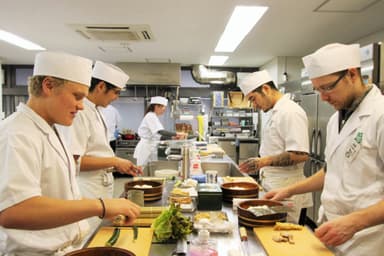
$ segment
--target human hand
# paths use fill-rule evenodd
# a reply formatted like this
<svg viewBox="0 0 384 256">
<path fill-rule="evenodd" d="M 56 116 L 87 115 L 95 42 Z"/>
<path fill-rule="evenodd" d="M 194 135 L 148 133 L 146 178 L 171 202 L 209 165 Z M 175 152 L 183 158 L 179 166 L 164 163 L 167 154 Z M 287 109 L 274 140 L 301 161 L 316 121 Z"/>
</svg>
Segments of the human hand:
<svg viewBox="0 0 384 256">
<path fill-rule="evenodd" d="M 179 132 L 177 132 L 175 138 L 175 139 L 180 140 L 188 138 L 187 137 L 187 133 Z"/>
<path fill-rule="evenodd" d="M 248 159 L 239 165 L 240 171 L 242 172 L 249 173 L 256 172 L 261 168 L 260 163 L 260 158 L 248 158 Z"/>
<path fill-rule="evenodd" d="M 115 161 L 114 168 L 120 173 L 125 174 L 129 174 L 135 176 L 144 174 L 143 173 L 142 168 L 134 165 L 132 162 L 126 159 L 115 157 Z"/>
<path fill-rule="evenodd" d="M 264 194 L 263 199 L 267 199 L 272 200 L 281 201 L 285 199 L 290 197 L 291 195 L 288 190 L 284 188 L 282 188 L 278 189 L 272 190 Z"/>
<path fill-rule="evenodd" d="M 104 199 L 105 209 L 105 218 L 109 219 L 113 222 L 115 220 L 117 216 L 125 216 L 125 218 L 123 218 L 123 223 L 120 223 L 120 225 L 132 225 L 140 214 L 140 206 L 139 206 L 131 201 L 123 198 L 118 198 L 120 199 Z"/>
<path fill-rule="evenodd" d="M 357 224 L 356 224 L 359 220 L 354 219 L 351 215 L 346 215 L 335 219 L 331 221 L 326 222 L 318 227 L 315 231 L 315 236 L 323 243 L 328 246 L 337 246 L 342 244 L 352 238 L 354 234 L 358 231 L 357 228 Z"/>
</svg>

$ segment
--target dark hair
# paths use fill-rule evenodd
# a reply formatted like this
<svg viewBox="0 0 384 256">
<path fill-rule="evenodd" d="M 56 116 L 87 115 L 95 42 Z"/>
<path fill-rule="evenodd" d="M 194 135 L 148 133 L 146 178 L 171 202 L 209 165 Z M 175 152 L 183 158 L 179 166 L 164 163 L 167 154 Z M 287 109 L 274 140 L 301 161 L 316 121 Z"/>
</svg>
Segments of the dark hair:
<svg viewBox="0 0 384 256">
<path fill-rule="evenodd" d="M 331 74 L 331 75 L 340 76 L 345 72 L 348 72 L 349 69 L 343 69 L 345 70 L 338 71 Z M 360 77 L 360 78 L 361 83 L 365 83 L 363 81 L 363 78 L 361 74 L 361 69 L 360 67 L 356 67 L 357 72 Z"/>
<path fill-rule="evenodd" d="M 145 115 L 149 112 L 154 112 L 155 108 L 155 106 L 164 106 L 160 104 L 150 104 L 147 108 L 144 115 Z"/>
<path fill-rule="evenodd" d="M 269 86 L 272 90 L 278 91 L 278 90 L 276 86 L 273 81 L 269 81 L 269 82 L 263 84 L 263 85 L 265 84 Z M 262 86 L 259 86 L 259 87 L 253 90 L 252 93 L 257 92 L 263 94 L 262 90 Z"/>
<path fill-rule="evenodd" d="M 90 89 L 89 87 L 89 92 L 95 91 L 93 90 L 97 87 L 95 86 L 101 82 L 104 82 L 106 86 L 107 90 L 106 92 L 115 88 L 119 88 L 116 86 L 112 85 L 112 84 L 100 79 L 92 77 L 91 84 Z"/>
</svg>

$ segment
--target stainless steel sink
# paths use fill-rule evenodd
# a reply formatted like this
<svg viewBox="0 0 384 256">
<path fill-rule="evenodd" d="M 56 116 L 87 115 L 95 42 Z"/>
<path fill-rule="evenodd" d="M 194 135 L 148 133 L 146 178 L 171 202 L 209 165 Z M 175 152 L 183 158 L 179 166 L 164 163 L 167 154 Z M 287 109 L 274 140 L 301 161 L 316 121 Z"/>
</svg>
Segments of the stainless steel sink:
<svg viewBox="0 0 384 256">
<path fill-rule="evenodd" d="M 244 174 L 240 172 L 236 164 L 228 157 L 225 157 L 221 159 L 217 158 L 202 159 L 201 163 L 201 167 L 204 174 L 208 170 L 215 170 L 218 172 L 218 176 L 221 177 L 229 176 L 238 177 L 244 176 Z M 149 163 L 148 165 L 144 170 L 144 176 L 154 176 L 156 170 L 161 170 L 165 169 L 172 170 L 180 170 L 181 161 L 175 161 L 160 160 L 154 161 Z"/>
</svg>

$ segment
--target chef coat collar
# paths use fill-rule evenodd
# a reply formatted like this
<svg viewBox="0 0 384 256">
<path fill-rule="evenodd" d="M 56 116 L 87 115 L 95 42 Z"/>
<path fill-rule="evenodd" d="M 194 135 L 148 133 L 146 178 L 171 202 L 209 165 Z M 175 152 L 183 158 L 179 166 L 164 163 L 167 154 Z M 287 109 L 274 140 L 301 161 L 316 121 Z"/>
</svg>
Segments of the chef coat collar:
<svg viewBox="0 0 384 256">
<path fill-rule="evenodd" d="M 21 102 L 17 107 L 17 111 L 23 112 L 24 113 L 37 124 L 42 131 L 46 134 L 48 134 L 54 131 L 52 125 L 51 127 L 45 119 L 44 119 L 31 108 L 27 105 L 26 104 Z"/>
<path fill-rule="evenodd" d="M 371 90 L 373 87 L 372 85 L 368 85 L 368 87 L 366 91 L 365 91 L 363 95 L 353 100 L 350 107 L 347 109 L 343 109 L 339 111 L 339 133 L 349 118 L 368 94 Z"/>
<path fill-rule="evenodd" d="M 290 99 L 290 94 L 284 94 L 275 104 L 272 109 L 273 112 L 278 111 L 278 110 L 283 108 L 284 104 L 284 102 L 285 102 Z"/>
</svg>

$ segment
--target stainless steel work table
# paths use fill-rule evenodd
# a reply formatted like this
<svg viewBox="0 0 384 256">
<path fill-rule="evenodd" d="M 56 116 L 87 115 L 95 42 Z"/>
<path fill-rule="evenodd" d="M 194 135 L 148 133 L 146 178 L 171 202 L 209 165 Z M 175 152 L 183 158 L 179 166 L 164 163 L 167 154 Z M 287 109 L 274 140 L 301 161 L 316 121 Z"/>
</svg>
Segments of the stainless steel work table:
<svg viewBox="0 0 384 256">
<path fill-rule="evenodd" d="M 240 241 L 238 229 L 238 221 L 237 214 L 233 212 L 231 204 L 224 202 L 223 203 L 222 211 L 226 212 L 229 220 L 234 224 L 234 228 L 232 233 L 226 234 L 221 234 L 211 233 L 211 239 L 217 240 L 217 249 L 220 256 L 227 256 L 230 249 L 236 249 L 240 250 Z M 152 243 L 149 255 L 152 256 L 165 256 L 172 255 L 176 248 L 176 243 Z M 252 229 L 248 227 L 247 231 L 248 235 L 248 242 L 249 250 L 252 256 L 266 256 L 265 252 L 257 240 Z M 165 181 L 165 184 L 162 199 L 154 202 L 146 203 L 145 206 L 162 206 L 167 205 L 167 200 L 169 192 L 172 190 L 174 183 L 173 181 Z M 118 183 L 120 187 L 116 187 L 116 189 L 121 189 L 122 193 L 124 190 L 124 183 L 130 180 L 129 178 L 120 178 Z M 189 240 L 193 240 L 197 235 L 194 231 L 189 238 Z M 183 213 L 186 215 L 193 216 L 194 213 Z"/>
</svg>

